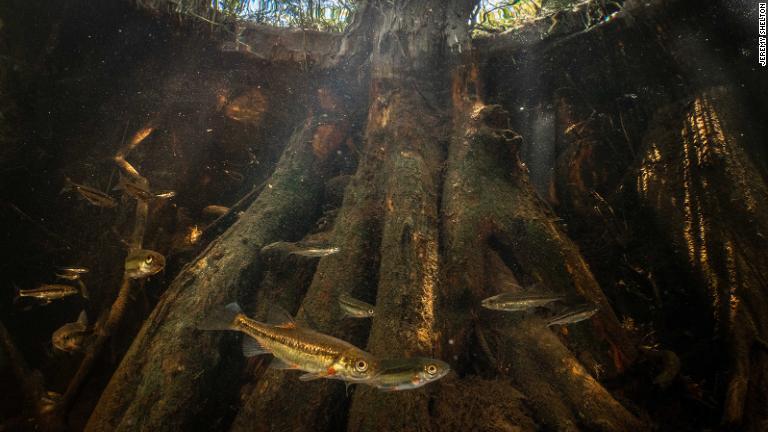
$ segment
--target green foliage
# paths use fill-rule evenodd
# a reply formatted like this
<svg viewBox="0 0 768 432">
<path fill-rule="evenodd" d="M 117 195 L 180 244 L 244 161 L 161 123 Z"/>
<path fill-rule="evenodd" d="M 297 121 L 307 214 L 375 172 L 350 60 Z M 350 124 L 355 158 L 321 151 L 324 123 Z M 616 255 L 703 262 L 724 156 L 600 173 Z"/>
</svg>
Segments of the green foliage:
<svg viewBox="0 0 768 432">
<path fill-rule="evenodd" d="M 624 0 L 480 0 L 470 20 L 475 32 L 497 32 L 517 27 L 533 19 L 551 15 L 561 10 L 572 8 L 577 5 L 584 5 L 586 27 L 609 18 L 611 13 L 620 10 Z"/>
<path fill-rule="evenodd" d="M 343 31 L 355 6 L 355 0 L 211 0 L 211 9 L 228 16 L 250 20 L 261 23 L 283 27 L 294 27 L 330 31 Z"/>
<path fill-rule="evenodd" d="M 550 14 L 562 9 L 569 8 L 586 0 L 481 0 L 473 13 L 471 20 L 476 31 L 484 31 L 489 32 L 500 31 L 516 27 L 532 19 Z"/>
</svg>

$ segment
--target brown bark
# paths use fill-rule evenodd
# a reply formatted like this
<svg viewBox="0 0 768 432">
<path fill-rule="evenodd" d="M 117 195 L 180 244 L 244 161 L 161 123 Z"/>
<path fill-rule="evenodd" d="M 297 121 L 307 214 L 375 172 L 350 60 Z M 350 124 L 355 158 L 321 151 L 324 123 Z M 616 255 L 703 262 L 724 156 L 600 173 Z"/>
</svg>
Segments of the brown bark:
<svg viewBox="0 0 768 432">
<path fill-rule="evenodd" d="M 364 342 L 367 322 L 344 319 L 335 302 L 339 295 L 346 292 L 365 300 L 371 300 L 378 260 L 378 234 L 380 230 L 381 192 L 378 186 L 381 182 L 383 172 L 381 154 L 371 141 L 363 150 L 364 157 L 357 172 L 347 188 L 343 204 L 335 224 L 332 242 L 341 252 L 321 259 L 317 267 L 313 281 L 301 303 L 296 319 L 300 323 L 359 345 Z M 345 386 L 339 381 L 319 380 L 312 382 L 299 382 L 297 373 L 280 370 L 268 370 L 261 378 L 245 402 L 232 426 L 232 430 L 305 430 L 312 431 L 335 430 L 339 428 L 346 411 Z M 277 303 L 291 301 L 289 293 L 272 293 Z"/>
<path fill-rule="evenodd" d="M 693 98 L 672 104 L 657 113 L 644 140 L 645 146 L 634 172 L 634 188 L 642 203 L 652 209 L 662 228 L 682 248 L 678 249 L 694 273 L 702 282 L 699 286 L 704 290 L 694 294 L 712 305 L 711 313 L 716 323 L 716 333 L 728 353 L 727 380 L 723 418 L 725 424 L 755 431 L 763 429 L 768 415 L 764 388 L 768 383 L 768 357 L 764 342 L 768 336 L 768 320 L 763 312 L 768 308 L 768 262 L 765 258 L 765 236 L 768 231 L 768 188 L 758 170 L 746 154 L 745 141 L 751 135 L 745 124 L 745 116 L 737 99 L 738 91 L 728 87 L 715 87 L 696 94 Z"/>
<path fill-rule="evenodd" d="M 451 142 L 444 188 L 443 215 L 445 249 L 444 282 L 439 297 L 445 312 L 446 328 L 441 350 L 457 359 L 471 352 L 486 351 L 500 373 L 511 377 L 513 382 L 529 400 L 535 418 L 549 428 L 560 430 L 575 430 L 582 427 L 592 430 L 628 430 L 639 427 L 640 423 L 605 390 L 585 366 L 604 370 L 609 375 L 620 373 L 631 363 L 636 353 L 624 334 L 610 306 L 575 246 L 557 227 L 554 216 L 535 194 L 518 159 L 519 137 L 509 129 L 508 115 L 498 106 L 486 105 L 477 97 L 475 67 L 470 65 L 458 71 L 454 84 L 454 135 Z M 559 332 L 548 330 L 540 319 L 513 314 L 483 311 L 476 306 L 481 299 L 502 292 L 505 280 L 526 284 L 542 282 L 544 289 L 567 296 L 568 302 L 591 301 L 600 305 L 600 313 L 590 321 Z M 472 348 L 468 337 L 469 319 L 473 314 L 480 317 L 481 334 L 496 336 L 483 338 L 482 347 Z"/>
<path fill-rule="evenodd" d="M 221 342 L 226 336 L 216 332 L 201 332 L 195 328 L 197 321 L 213 308 L 217 308 L 251 292 L 254 288 L 251 281 L 261 270 L 258 254 L 261 247 L 274 241 L 294 237 L 307 230 L 317 214 L 321 190 L 311 177 L 318 175 L 320 168 L 311 149 L 311 138 L 317 125 L 316 120 L 310 116 L 295 132 L 270 180 L 270 184 L 232 227 L 212 244 L 174 280 L 143 327 L 106 388 L 85 430 L 177 430 L 193 426 L 200 427 L 200 414 L 210 407 L 222 403 L 221 394 L 233 394 L 235 365 L 220 353 Z M 212 391 L 218 392 L 216 398 L 210 397 Z M 218 419 L 206 419 L 212 423 Z"/>
</svg>

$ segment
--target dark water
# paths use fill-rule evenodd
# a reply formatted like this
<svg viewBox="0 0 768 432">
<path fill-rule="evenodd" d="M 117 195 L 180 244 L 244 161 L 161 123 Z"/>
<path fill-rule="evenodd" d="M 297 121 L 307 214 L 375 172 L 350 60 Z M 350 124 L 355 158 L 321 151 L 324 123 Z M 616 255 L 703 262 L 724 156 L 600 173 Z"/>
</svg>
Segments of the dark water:
<svg viewBox="0 0 768 432">
<path fill-rule="evenodd" d="M 98 397 L 148 315 L 181 269 L 237 218 L 220 219 L 205 212 L 209 205 L 246 207 L 267 183 L 295 126 L 306 116 L 322 74 L 221 50 L 215 31 L 138 11 L 128 2 L 45 2 L 9 0 L 0 4 L 0 291 L 0 318 L 31 377 L 41 377 L 44 390 L 62 394 L 83 360 L 83 352 L 63 352 L 52 347 L 51 334 L 86 311 L 91 324 L 104 323 L 119 292 L 137 220 L 137 200 L 114 188 L 125 171 L 113 159 L 133 140 L 140 141 L 125 158 L 149 183 L 149 191 L 175 191 L 175 197 L 150 201 L 141 247 L 163 254 L 164 270 L 134 283 L 125 316 L 99 356 L 82 391 L 72 403 L 69 421 L 73 430 L 82 429 Z M 653 360 L 644 359 L 624 376 L 604 383 L 609 390 L 622 389 L 665 430 L 717 428 L 726 372 L 723 357 L 707 354 L 720 345 L 708 301 L 679 287 L 702 287 L 702 279 L 688 267 L 683 249 L 635 195 L 622 192 L 633 185 L 626 176 L 647 144 L 644 136 L 660 106 L 695 93 L 693 89 L 731 83 L 746 108 L 746 125 L 765 114 L 765 103 L 756 96 L 766 89 L 764 76 L 755 71 L 753 51 L 712 34 L 721 23 L 739 29 L 755 16 L 740 2 L 724 2 L 732 15 L 680 25 L 670 32 L 672 54 L 659 54 L 647 28 L 617 38 L 614 30 L 583 38 L 594 52 L 564 58 L 533 50 L 514 56 L 489 54 L 480 71 L 486 101 L 503 105 L 522 140 L 519 151 L 539 201 L 551 211 L 563 233 L 573 239 L 619 317 L 632 324 L 642 343 L 654 342 L 678 352 L 684 368 L 668 392 L 637 383 L 653 377 Z M 345 181 L 325 183 L 326 207 L 316 209 L 315 233 L 326 230 L 338 210 L 348 178 L 359 164 L 366 103 L 361 103 L 360 112 L 351 116 L 349 141 L 340 142 L 327 157 Z M 90 296 L 75 295 L 44 305 L 34 299 L 16 299 L 16 292 L 51 283 L 76 284 L 55 276 L 66 265 L 88 268 L 82 279 Z M 28 407 L 13 369 L 19 360 L 0 350 L 0 425 Z M 587 121 L 598 142 L 589 154 L 575 152 L 561 125 Z M 746 130 L 745 148 L 765 179 L 764 126 Z M 117 202 L 113 209 L 94 205 L 75 192 L 63 192 L 67 178 L 106 194 Z M 587 161 L 578 181 L 566 175 L 570 158 Z M 612 8 L 584 28 L 609 24 Z M 550 318 L 556 313 L 539 310 L 539 314 Z"/>
</svg>

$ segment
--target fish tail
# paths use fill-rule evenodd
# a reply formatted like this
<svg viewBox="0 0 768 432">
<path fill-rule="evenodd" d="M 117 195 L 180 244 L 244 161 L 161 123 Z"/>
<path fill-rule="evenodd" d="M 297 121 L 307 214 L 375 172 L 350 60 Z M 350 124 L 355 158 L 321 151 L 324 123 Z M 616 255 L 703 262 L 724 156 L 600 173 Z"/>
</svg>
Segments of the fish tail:
<svg viewBox="0 0 768 432">
<path fill-rule="evenodd" d="M 13 303 L 14 305 L 18 303 L 22 296 L 21 295 L 21 291 L 19 287 L 14 284 L 13 286 L 14 288 L 14 294 Z"/>
<path fill-rule="evenodd" d="M 235 321 L 238 315 L 242 313 L 240 306 L 234 301 L 223 308 L 214 310 L 198 324 L 197 328 L 200 330 L 233 330 Z"/>
</svg>

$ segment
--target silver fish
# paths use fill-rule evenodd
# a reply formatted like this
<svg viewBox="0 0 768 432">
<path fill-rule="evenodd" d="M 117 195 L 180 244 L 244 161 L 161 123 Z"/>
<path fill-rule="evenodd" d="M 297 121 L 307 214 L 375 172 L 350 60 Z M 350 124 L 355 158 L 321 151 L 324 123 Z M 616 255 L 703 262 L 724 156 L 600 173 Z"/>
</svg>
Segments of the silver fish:
<svg viewBox="0 0 768 432">
<path fill-rule="evenodd" d="M 108 208 L 113 208 L 117 206 L 117 201 L 107 194 L 97 189 L 85 185 L 74 183 L 71 179 L 66 178 L 66 184 L 61 192 L 63 193 L 69 191 L 75 191 L 90 203 L 96 206 Z"/>
<path fill-rule="evenodd" d="M 74 273 L 56 273 L 56 275 L 55 275 L 57 278 L 71 281 L 75 281 L 80 279 L 80 274 Z"/>
<path fill-rule="evenodd" d="M 121 175 L 117 186 L 112 190 L 122 190 L 127 194 L 137 199 L 146 201 L 154 198 L 163 199 L 168 199 L 175 196 L 176 192 L 171 190 L 165 191 L 156 191 L 154 192 L 150 191 L 146 184 L 142 184 L 138 181 L 129 178 Z"/>
<path fill-rule="evenodd" d="M 76 274 L 84 274 L 89 272 L 89 268 L 79 267 L 60 267 L 59 270 L 61 273 Z"/>
<path fill-rule="evenodd" d="M 162 199 L 168 199 L 172 198 L 176 196 L 176 192 L 172 190 L 167 190 L 169 191 L 155 191 L 153 195 L 154 195 L 155 198 Z"/>
<path fill-rule="evenodd" d="M 59 272 L 56 273 L 56 277 L 62 279 L 66 280 L 73 281 L 79 280 L 82 275 L 87 273 L 90 271 L 86 268 L 82 267 L 63 267 L 59 268 Z"/>
<path fill-rule="evenodd" d="M 334 254 L 340 252 L 340 247 L 305 247 L 298 245 L 301 249 L 291 252 L 291 254 L 296 255 L 307 257 L 323 257 Z"/>
<path fill-rule="evenodd" d="M 38 288 L 25 290 L 17 290 L 17 299 L 24 297 L 29 297 L 41 300 L 46 304 L 50 303 L 51 301 L 74 295 L 79 293 L 79 288 L 70 285 L 56 284 L 42 284 Z"/>
<path fill-rule="evenodd" d="M 261 250 L 261 254 L 268 254 L 274 252 L 286 253 L 289 255 L 297 255 L 307 257 L 323 257 L 340 252 L 340 248 L 329 246 L 322 244 L 300 243 L 294 243 L 279 241 L 264 246 Z"/>
<path fill-rule="evenodd" d="M 482 300 L 481 305 L 485 308 L 493 310 L 506 311 L 510 312 L 527 310 L 531 308 L 544 306 L 550 303 L 563 300 L 564 296 L 540 293 L 503 293 Z"/>
<path fill-rule="evenodd" d="M 413 358 L 389 359 L 380 360 L 380 373 L 370 380 L 363 383 L 374 387 L 387 392 L 416 389 L 443 377 L 450 372 L 450 365 L 440 360 L 430 358 L 418 357 Z"/>
<path fill-rule="evenodd" d="M 344 313 L 344 316 L 355 318 L 369 318 L 374 316 L 375 312 L 374 306 L 362 301 L 353 298 L 346 293 L 339 296 L 338 301 L 340 307 Z"/>
<path fill-rule="evenodd" d="M 76 352 L 82 350 L 87 334 L 87 330 L 88 322 L 86 312 L 82 311 L 75 322 L 65 324 L 54 332 L 52 336 L 52 343 L 55 348 L 61 351 L 68 352 Z"/>
<path fill-rule="evenodd" d="M 591 318 L 600 308 L 594 304 L 586 303 L 570 307 L 565 309 L 563 312 L 552 318 L 547 322 L 547 326 L 558 325 L 564 325 L 576 323 Z"/>
</svg>

